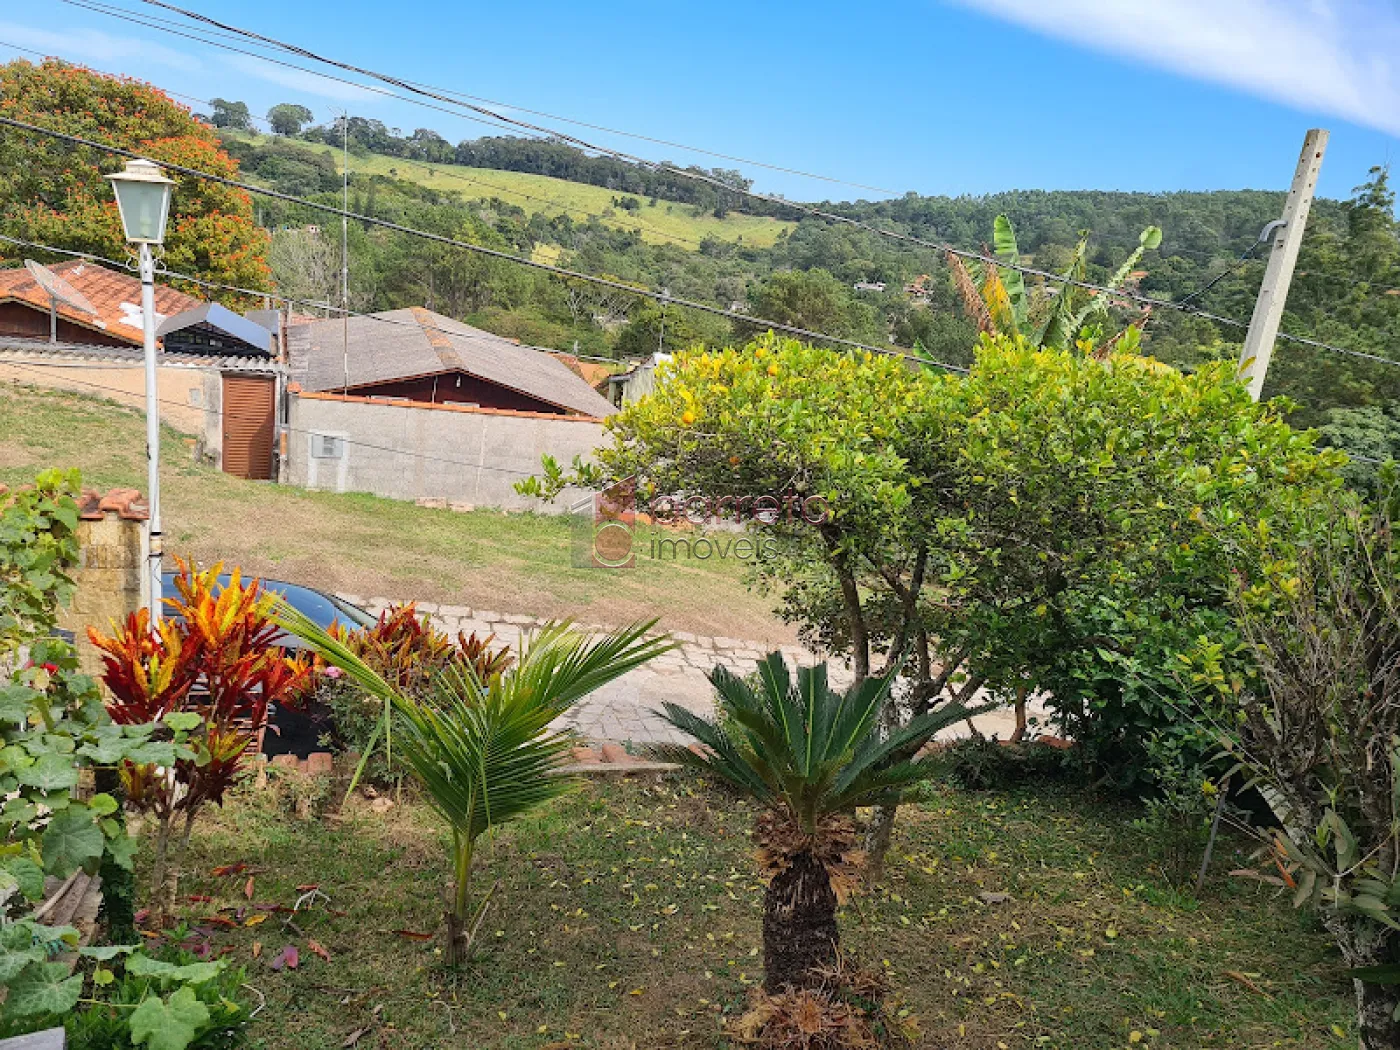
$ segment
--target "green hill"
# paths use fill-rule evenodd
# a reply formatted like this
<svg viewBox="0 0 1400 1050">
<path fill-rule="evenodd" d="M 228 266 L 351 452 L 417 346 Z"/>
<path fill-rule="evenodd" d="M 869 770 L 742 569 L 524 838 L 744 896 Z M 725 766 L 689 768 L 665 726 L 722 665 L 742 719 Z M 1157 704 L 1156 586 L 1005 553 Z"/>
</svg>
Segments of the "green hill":
<svg viewBox="0 0 1400 1050">
<path fill-rule="evenodd" d="M 550 216 L 567 213 L 579 222 L 594 217 L 615 228 L 636 231 L 647 242 L 696 250 L 706 238 L 764 248 L 772 246 L 783 232 L 791 230 L 795 224 L 771 218 L 732 212 L 722 219 L 710 213 L 698 214 L 696 206 L 658 199 L 654 205 L 643 198 L 632 197 L 641 206 L 633 213 L 615 205 L 627 195 L 601 187 L 534 174 L 420 161 L 362 152 L 350 153 L 351 174 L 390 176 L 443 193 L 456 193 L 466 200 L 498 198 L 531 214 L 540 213 Z M 221 134 L 227 143 L 242 143 L 258 147 L 274 143 L 330 158 L 338 175 L 341 170 L 342 152 L 318 143 L 225 129 Z"/>
</svg>

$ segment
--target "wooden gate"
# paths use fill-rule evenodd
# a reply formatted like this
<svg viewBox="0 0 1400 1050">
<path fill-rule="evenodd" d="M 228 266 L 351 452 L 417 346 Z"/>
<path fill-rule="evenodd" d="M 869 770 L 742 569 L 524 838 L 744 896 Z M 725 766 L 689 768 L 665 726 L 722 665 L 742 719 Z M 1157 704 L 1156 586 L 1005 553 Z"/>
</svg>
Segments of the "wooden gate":
<svg viewBox="0 0 1400 1050">
<path fill-rule="evenodd" d="M 275 379 L 270 377 L 224 374 L 222 388 L 222 470 L 243 478 L 267 480 L 273 477 L 273 451 L 275 435 Z"/>
</svg>

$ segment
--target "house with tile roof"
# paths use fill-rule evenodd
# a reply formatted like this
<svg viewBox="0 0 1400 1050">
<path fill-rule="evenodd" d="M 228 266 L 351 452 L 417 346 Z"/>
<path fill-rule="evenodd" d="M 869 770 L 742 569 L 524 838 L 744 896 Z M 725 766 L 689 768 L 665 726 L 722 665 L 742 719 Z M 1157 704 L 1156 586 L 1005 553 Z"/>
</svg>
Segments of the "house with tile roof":
<svg viewBox="0 0 1400 1050">
<path fill-rule="evenodd" d="M 615 407 L 555 354 L 481 330 L 420 307 L 342 319 L 329 319 L 291 327 L 287 335 L 291 378 L 306 392 L 336 392 L 356 397 L 600 418 L 612 413 Z"/>
<path fill-rule="evenodd" d="M 55 303 L 57 314 L 57 340 L 62 343 L 107 346 L 142 346 L 141 283 L 136 275 L 115 271 L 85 260 L 74 259 L 47 268 L 83 295 L 97 312 L 90 315 L 63 301 Z M 0 269 L 0 338 L 49 339 L 51 299 L 27 268 Z M 203 305 L 198 299 L 157 283 L 155 297 L 158 325 L 169 317 Z"/>
<path fill-rule="evenodd" d="M 286 369 L 277 353 L 277 335 L 261 312 L 247 319 L 220 305 L 203 302 L 158 282 L 155 292 L 157 331 L 157 387 L 163 421 L 188 434 L 196 456 L 240 477 L 271 480 L 278 473 L 277 434 L 284 421 Z M 143 335 L 140 280 L 135 276 L 80 259 L 48 267 L 93 308 L 89 311 L 49 296 L 27 268 L 0 269 L 0 379 L 105 397 L 141 410 L 145 403 Z"/>
<path fill-rule="evenodd" d="M 602 440 L 602 419 L 616 411 L 562 356 L 489 333 L 427 310 L 414 308 L 292 326 L 287 335 L 290 374 L 288 479 L 295 485 L 335 491 L 359 491 L 457 509 L 480 506 L 549 511 L 568 507 L 567 500 L 550 506 L 514 493 L 513 483 L 540 470 L 541 455 L 548 454 L 563 462 L 590 455 Z"/>
</svg>

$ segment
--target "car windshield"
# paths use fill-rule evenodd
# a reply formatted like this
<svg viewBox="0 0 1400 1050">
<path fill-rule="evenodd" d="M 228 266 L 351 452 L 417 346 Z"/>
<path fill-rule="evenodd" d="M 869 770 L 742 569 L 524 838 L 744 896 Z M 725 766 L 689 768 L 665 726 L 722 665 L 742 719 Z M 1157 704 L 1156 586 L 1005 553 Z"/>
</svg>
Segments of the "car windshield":
<svg viewBox="0 0 1400 1050">
<path fill-rule="evenodd" d="M 263 580 L 261 584 L 264 590 L 282 596 L 289 605 L 323 628 L 328 628 L 336 622 L 355 628 L 365 627 L 374 623 L 374 619 L 362 610 L 334 596 L 309 588 L 281 581 Z M 176 574 L 168 573 L 163 575 L 163 590 L 167 596 L 176 593 L 174 582 Z M 225 573 L 217 578 L 217 590 L 226 586 L 230 577 Z M 284 633 L 278 641 L 291 640 L 291 636 Z"/>
</svg>

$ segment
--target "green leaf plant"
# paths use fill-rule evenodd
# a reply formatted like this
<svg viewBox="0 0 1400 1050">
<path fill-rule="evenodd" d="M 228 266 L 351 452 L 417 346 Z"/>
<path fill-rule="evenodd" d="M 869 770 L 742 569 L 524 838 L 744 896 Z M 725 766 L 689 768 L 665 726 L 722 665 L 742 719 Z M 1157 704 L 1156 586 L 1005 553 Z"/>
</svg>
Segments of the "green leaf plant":
<svg viewBox="0 0 1400 1050">
<path fill-rule="evenodd" d="M 277 622 L 385 705 L 387 723 L 402 728 L 393 743 L 422 784 L 432 805 L 452 830 L 453 891 L 445 912 L 446 961 L 454 966 L 469 962 L 495 886 L 473 900 L 472 877 L 477 843 L 481 836 L 532 812 L 576 786 L 574 780 L 558 773 L 573 739 L 550 726 L 584 696 L 674 647 L 669 638 L 648 636 L 656 621 L 640 622 L 593 640 L 564 623 L 547 625 L 525 641 L 517 663 L 483 681 L 468 662 L 458 662 L 432 675 L 429 689 L 406 692 L 387 681 L 342 641 L 282 602 L 276 617 Z"/>
</svg>

